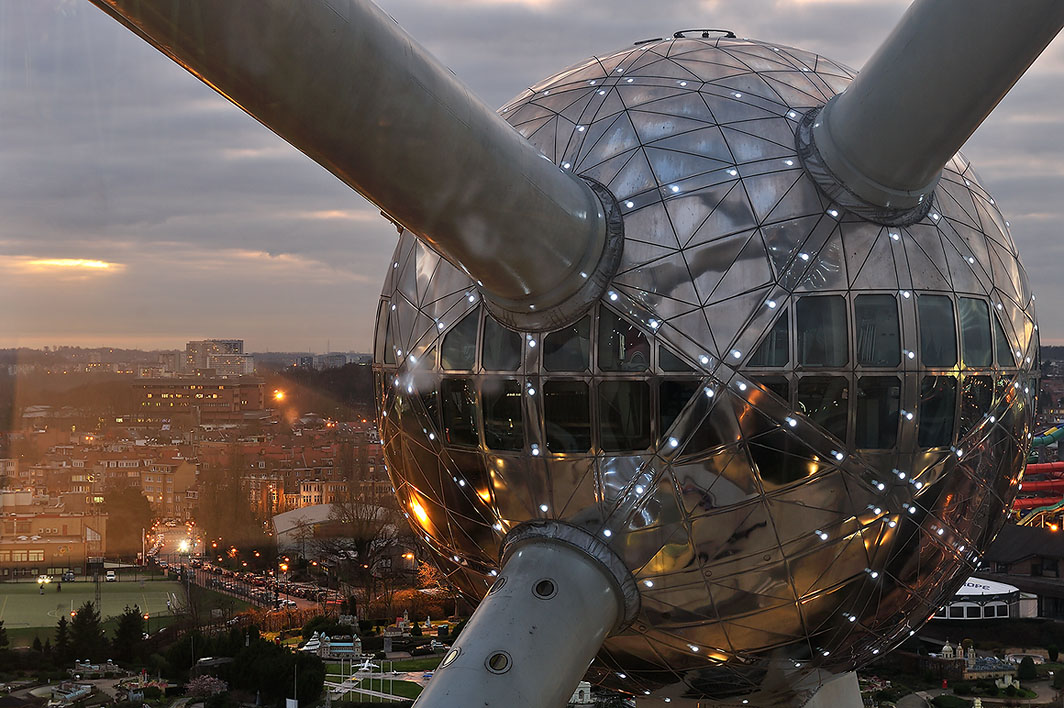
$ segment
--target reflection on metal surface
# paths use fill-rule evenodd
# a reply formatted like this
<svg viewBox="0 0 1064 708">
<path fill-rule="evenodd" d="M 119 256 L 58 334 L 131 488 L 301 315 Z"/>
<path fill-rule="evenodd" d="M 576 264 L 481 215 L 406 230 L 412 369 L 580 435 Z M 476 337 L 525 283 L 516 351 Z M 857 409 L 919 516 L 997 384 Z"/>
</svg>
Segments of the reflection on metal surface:
<svg viewBox="0 0 1064 708">
<path fill-rule="evenodd" d="M 924 622 L 965 579 L 1005 517 L 1029 443 L 1037 341 L 1031 292 L 1004 219 L 962 155 L 948 162 L 926 217 L 908 226 L 882 226 L 853 216 L 818 192 L 795 152 L 795 132 L 804 115 L 847 86 L 854 72 L 814 54 L 750 40 L 713 37 L 655 41 L 589 60 L 536 85 L 503 107 L 500 113 L 549 159 L 610 189 L 624 214 L 625 249 L 617 274 L 587 318 L 554 333 L 509 332 L 483 308 L 474 282 L 408 233 L 402 236 L 384 287 L 376 356 L 382 437 L 397 495 L 453 580 L 474 598 L 487 592 L 506 532 L 524 521 L 554 518 L 587 529 L 624 561 L 638 585 L 642 606 L 630 626 L 607 640 L 591 670 L 599 682 L 639 695 L 771 698 L 817 670 L 844 672 L 896 645 Z"/>
</svg>

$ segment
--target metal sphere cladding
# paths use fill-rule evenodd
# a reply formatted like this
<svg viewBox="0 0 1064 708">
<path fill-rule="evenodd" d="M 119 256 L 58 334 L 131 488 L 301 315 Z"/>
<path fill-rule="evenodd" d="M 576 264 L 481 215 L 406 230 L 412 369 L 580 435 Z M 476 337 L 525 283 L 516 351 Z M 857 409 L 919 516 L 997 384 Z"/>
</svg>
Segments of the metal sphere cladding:
<svg viewBox="0 0 1064 708">
<path fill-rule="evenodd" d="M 667 689 L 691 696 L 723 697 L 771 692 L 815 669 L 847 671 L 897 644 L 925 621 L 962 582 L 1006 517 L 1029 445 L 1037 346 L 1032 296 L 1005 219 L 960 154 L 947 165 L 926 217 L 906 227 L 886 227 L 852 216 L 825 198 L 802 168 L 794 137 L 803 115 L 846 87 L 855 72 L 814 54 L 751 40 L 683 37 L 652 41 L 577 65 L 524 92 L 500 113 L 559 167 L 606 186 L 620 204 L 625 232 L 622 264 L 602 299 L 576 324 L 547 333 L 509 331 L 489 314 L 473 281 L 410 234 L 402 235 L 384 287 L 378 322 L 376 355 L 381 430 L 389 472 L 410 521 L 460 588 L 481 597 L 495 575 L 500 543 L 509 529 L 529 519 L 561 519 L 595 532 L 623 559 L 641 590 L 641 608 L 636 621 L 607 641 L 591 670 L 598 680 L 638 695 Z"/>
</svg>

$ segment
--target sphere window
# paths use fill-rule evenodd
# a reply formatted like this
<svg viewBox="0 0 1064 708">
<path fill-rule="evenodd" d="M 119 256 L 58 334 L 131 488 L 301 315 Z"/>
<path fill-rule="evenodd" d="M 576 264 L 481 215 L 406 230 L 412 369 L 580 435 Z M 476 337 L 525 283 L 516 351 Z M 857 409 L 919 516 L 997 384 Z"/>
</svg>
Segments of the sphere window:
<svg viewBox="0 0 1064 708">
<path fill-rule="evenodd" d="M 996 348 L 998 367 L 1015 367 L 1016 363 L 1010 343 L 999 320 L 995 316 L 994 320 L 995 328 L 995 346 Z"/>
<path fill-rule="evenodd" d="M 523 412 L 521 386 L 517 380 L 488 377 L 482 381 L 482 406 L 484 422 L 484 436 L 487 447 L 492 449 L 517 451 L 523 449 L 524 445 Z"/>
<path fill-rule="evenodd" d="M 472 371 L 475 362 L 477 334 L 479 321 L 479 308 L 464 317 L 444 338 L 441 348 L 441 369 L 450 370 Z"/>
<path fill-rule="evenodd" d="M 588 452 L 591 446 L 590 400 L 587 382 L 582 381 L 553 379 L 544 382 L 543 387 L 544 423 L 547 446 L 552 453 Z"/>
<path fill-rule="evenodd" d="M 669 372 L 688 372 L 693 373 L 694 371 L 690 366 L 676 355 L 663 346 L 659 346 L 658 352 L 659 360 L 659 365 L 662 371 Z"/>
<path fill-rule="evenodd" d="M 649 384 L 645 381 L 603 381 L 598 384 L 598 411 L 600 447 L 607 452 L 616 452 L 647 449 L 651 445 Z"/>
<path fill-rule="evenodd" d="M 784 376 L 757 376 L 750 378 L 755 382 L 785 401 L 789 401 L 790 384 L 788 378 Z"/>
<path fill-rule="evenodd" d="M 666 436 L 672 426 L 684 408 L 702 385 L 700 380 L 692 379 L 667 380 L 662 381 L 659 386 L 659 404 L 661 425 L 659 430 L 662 437 Z"/>
<path fill-rule="evenodd" d="M 965 434 L 977 425 L 988 415 L 992 405 L 994 390 L 993 377 L 988 375 L 969 375 L 964 377 L 961 405 L 960 425 L 961 435 Z"/>
<path fill-rule="evenodd" d="M 456 445 L 479 446 L 479 440 L 477 418 L 477 397 L 473 383 L 470 379 L 446 378 L 441 381 L 441 392 L 444 436 L 447 443 Z"/>
<path fill-rule="evenodd" d="M 896 298 L 889 294 L 869 294 L 856 296 L 854 305 L 857 355 L 858 363 L 863 366 L 896 366 L 901 362 L 900 331 Z"/>
<path fill-rule="evenodd" d="M 590 316 L 586 316 L 576 323 L 545 335 L 543 342 L 543 363 L 545 371 L 553 371 L 583 372 L 589 368 L 590 341 L 590 329 L 591 323 Z"/>
<path fill-rule="evenodd" d="M 952 376 L 925 376 L 921 383 L 920 414 L 918 440 L 919 447 L 924 448 L 946 447 L 952 444 L 956 397 L 956 378 Z"/>
<path fill-rule="evenodd" d="M 807 376 L 799 380 L 797 391 L 798 408 L 814 422 L 824 428 L 841 441 L 846 441 L 848 402 L 848 379 L 835 376 Z"/>
<path fill-rule="evenodd" d="M 938 295 L 920 295 L 917 300 L 920 338 L 920 355 L 922 365 L 926 367 L 954 367 L 957 363 L 957 352 L 956 329 L 952 301 L 949 297 Z"/>
<path fill-rule="evenodd" d="M 798 357 L 798 364 L 805 366 L 841 367 L 846 365 L 848 360 L 846 301 L 842 296 L 830 295 L 828 296 L 809 296 L 800 298 L 796 306 L 796 322 Z"/>
<path fill-rule="evenodd" d="M 786 366 L 789 360 L 789 326 L 787 309 L 783 309 L 778 318 L 751 357 L 748 365 L 752 367 L 781 367 Z"/>
<path fill-rule="evenodd" d="M 391 318 L 386 314 L 382 317 L 385 321 L 383 360 L 384 364 L 395 364 L 396 362 L 394 346 L 392 334 L 392 327 Z"/>
<path fill-rule="evenodd" d="M 857 390 L 855 444 L 858 449 L 892 449 L 896 444 L 899 418 L 900 382 L 898 378 L 893 376 L 868 376 L 859 378 Z"/>
<path fill-rule="evenodd" d="M 962 361 L 966 367 L 990 367 L 993 363 L 989 310 L 986 301 L 980 299 L 961 297 L 958 301 L 958 311 L 961 329 Z"/>
<path fill-rule="evenodd" d="M 485 370 L 494 371 L 515 371 L 520 367 L 522 347 L 521 336 L 516 332 L 505 328 L 490 316 L 485 318 L 482 348 L 482 365 Z"/>
<path fill-rule="evenodd" d="M 645 334 L 633 325 L 606 308 L 601 308 L 599 316 L 598 345 L 598 367 L 604 371 L 618 371 L 639 372 L 646 371 L 650 364 L 650 345 Z"/>
</svg>

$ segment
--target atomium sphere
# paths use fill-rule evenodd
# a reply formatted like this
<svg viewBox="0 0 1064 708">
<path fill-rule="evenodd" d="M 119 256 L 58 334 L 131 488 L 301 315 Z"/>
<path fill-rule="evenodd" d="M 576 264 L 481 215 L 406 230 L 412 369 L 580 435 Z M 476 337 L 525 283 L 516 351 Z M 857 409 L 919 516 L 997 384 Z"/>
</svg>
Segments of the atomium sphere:
<svg viewBox="0 0 1064 708">
<path fill-rule="evenodd" d="M 453 581 L 475 600 L 490 586 L 505 533 L 529 519 L 557 519 L 584 527 L 609 544 L 639 584 L 641 607 L 634 621 L 607 641 L 590 670 L 594 680 L 630 693 L 772 701 L 804 678 L 851 670 L 901 642 L 930 617 L 966 578 L 1005 519 L 1029 447 L 1038 338 L 1032 296 L 1006 222 L 962 155 L 949 161 L 925 217 L 908 226 L 884 227 L 850 214 L 824 196 L 803 169 L 794 138 L 804 116 L 847 86 L 855 72 L 814 54 L 754 40 L 681 37 L 651 41 L 578 64 L 526 91 L 501 109 L 501 115 L 558 166 L 607 187 L 619 204 L 624 226 L 623 260 L 605 295 L 576 323 L 552 332 L 511 331 L 490 314 L 473 281 L 408 232 L 401 237 L 383 290 L 375 347 L 380 424 L 388 468 L 402 506 Z"/>
</svg>

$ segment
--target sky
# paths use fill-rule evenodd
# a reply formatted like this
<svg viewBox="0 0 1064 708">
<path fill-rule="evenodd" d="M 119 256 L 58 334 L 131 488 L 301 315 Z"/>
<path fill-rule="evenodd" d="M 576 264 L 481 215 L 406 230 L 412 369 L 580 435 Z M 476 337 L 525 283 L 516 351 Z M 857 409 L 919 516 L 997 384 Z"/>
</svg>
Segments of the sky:
<svg viewBox="0 0 1064 708">
<path fill-rule="evenodd" d="M 370 351 L 377 298 L 397 234 L 372 205 L 84 0 L 5 0 L 0 3 L 0 347 L 62 345 L 176 348 L 193 338 L 243 338 L 249 351 Z M 493 108 L 531 85 L 592 54 L 603 54 L 686 27 L 723 27 L 745 36 L 810 50 L 859 68 L 904 12 L 906 0 L 423 0 L 382 0 L 379 4 Z M 1064 245 L 1059 233 L 1064 218 L 1064 42 L 1059 36 L 970 140 L 964 151 L 1008 218 L 1037 295 L 1042 343 L 1064 343 Z"/>
</svg>

